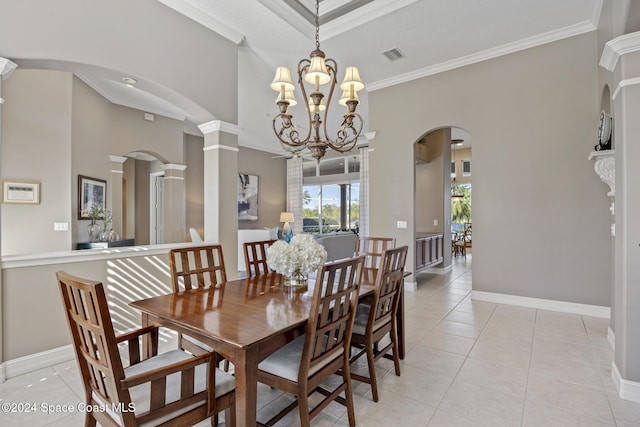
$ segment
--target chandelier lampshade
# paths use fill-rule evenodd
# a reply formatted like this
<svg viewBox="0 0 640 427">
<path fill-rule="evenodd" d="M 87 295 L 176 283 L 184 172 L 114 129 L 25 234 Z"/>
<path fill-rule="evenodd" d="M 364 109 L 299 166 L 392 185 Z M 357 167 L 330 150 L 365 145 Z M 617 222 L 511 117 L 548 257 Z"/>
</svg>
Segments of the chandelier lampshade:
<svg viewBox="0 0 640 427">
<path fill-rule="evenodd" d="M 350 150 L 355 146 L 363 128 L 363 118 L 355 111 L 360 101 L 357 92 L 365 88 L 356 66 L 347 66 L 342 82 L 338 85 L 337 80 L 338 67 L 335 60 L 327 58 L 320 48 L 319 35 L 319 0 L 316 0 L 315 39 L 316 48 L 311 52 L 310 56 L 299 61 L 297 70 L 298 88 L 302 93 L 302 99 L 306 100 L 307 122 L 308 130 L 305 137 L 296 128 L 288 108 L 296 104 L 294 92 L 296 88 L 292 80 L 290 69 L 284 66 L 277 67 L 271 88 L 279 93 L 276 103 L 280 112 L 273 119 L 274 132 L 284 149 L 295 155 L 306 149 L 319 161 L 328 149 L 343 153 Z M 343 92 L 337 104 L 346 107 L 343 120 L 334 138 L 330 138 L 327 131 L 328 113 L 336 86 Z M 329 84 L 326 93 L 320 87 Z"/>
</svg>

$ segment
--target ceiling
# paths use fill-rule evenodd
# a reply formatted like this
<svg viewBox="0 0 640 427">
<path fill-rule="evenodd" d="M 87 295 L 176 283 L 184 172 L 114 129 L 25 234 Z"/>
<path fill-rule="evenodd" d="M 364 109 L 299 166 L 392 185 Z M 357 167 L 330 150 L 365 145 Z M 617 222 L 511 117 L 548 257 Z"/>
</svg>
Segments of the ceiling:
<svg viewBox="0 0 640 427">
<path fill-rule="evenodd" d="M 372 91 L 596 29 L 603 0 L 322 0 L 320 4 L 320 41 L 322 50 L 337 61 L 340 71 L 348 65 L 357 65 L 367 88 L 361 93 L 359 111 L 365 118 L 365 131 L 376 131 L 367 126 L 367 92 Z M 313 0 L 156 0 L 164 5 L 238 44 L 239 52 L 239 103 L 238 120 L 240 145 L 277 153 L 284 153 L 272 132 L 271 120 L 276 111 L 275 94 L 269 87 L 276 66 L 283 65 L 293 68 L 314 49 L 314 22 L 315 5 Z M 191 133 L 198 133 L 196 126 L 203 115 L 198 106 L 167 88 L 141 84 L 127 87 L 120 81 L 122 77 L 105 70 L 86 66 L 72 71 L 112 102 L 161 115 L 185 120 L 185 129 Z M 382 52 L 396 48 L 406 56 L 391 62 Z M 333 116 L 337 121 L 339 113 L 334 106 Z M 300 110 L 297 117 L 303 118 Z"/>
</svg>

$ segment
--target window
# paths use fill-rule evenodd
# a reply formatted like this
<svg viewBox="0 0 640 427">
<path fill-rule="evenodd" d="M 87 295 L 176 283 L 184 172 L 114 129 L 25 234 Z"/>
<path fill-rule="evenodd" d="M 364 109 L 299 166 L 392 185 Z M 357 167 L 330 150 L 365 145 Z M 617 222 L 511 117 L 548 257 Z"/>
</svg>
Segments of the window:
<svg viewBox="0 0 640 427">
<path fill-rule="evenodd" d="M 462 163 L 462 172 L 464 177 L 472 176 L 471 175 L 471 162 L 468 160 L 463 160 Z"/>
<path fill-rule="evenodd" d="M 303 187 L 303 231 L 310 233 L 325 233 L 342 230 L 357 230 L 359 222 L 359 183 L 348 183 L 344 184 L 310 185 Z"/>
<path fill-rule="evenodd" d="M 360 164 L 358 155 L 349 155 L 351 156 L 321 159 L 319 163 L 315 160 L 303 161 L 303 175 L 304 179 L 303 192 L 303 231 L 310 233 L 326 233 L 341 230 L 357 230 L 359 225 L 359 168 Z"/>
</svg>

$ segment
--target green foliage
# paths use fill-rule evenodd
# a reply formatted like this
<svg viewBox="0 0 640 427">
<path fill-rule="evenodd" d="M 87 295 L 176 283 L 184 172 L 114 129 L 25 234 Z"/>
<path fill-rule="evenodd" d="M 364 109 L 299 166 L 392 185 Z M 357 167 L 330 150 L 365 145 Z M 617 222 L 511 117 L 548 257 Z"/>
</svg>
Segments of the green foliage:
<svg viewBox="0 0 640 427">
<path fill-rule="evenodd" d="M 458 201 L 452 201 L 452 223 L 466 223 L 471 222 L 472 209 L 471 202 L 471 190 L 470 186 L 457 184 L 453 188 L 453 193 L 463 195 L 463 199 Z"/>
</svg>

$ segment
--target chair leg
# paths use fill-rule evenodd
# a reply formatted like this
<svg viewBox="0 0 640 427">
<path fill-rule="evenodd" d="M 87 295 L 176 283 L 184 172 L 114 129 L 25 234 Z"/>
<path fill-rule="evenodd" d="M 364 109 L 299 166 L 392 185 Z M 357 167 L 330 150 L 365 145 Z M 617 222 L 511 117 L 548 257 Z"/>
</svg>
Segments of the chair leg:
<svg viewBox="0 0 640 427">
<path fill-rule="evenodd" d="M 233 403 L 231 406 L 226 409 L 225 410 L 225 427 L 235 427 L 236 425 L 236 415 L 235 406 Z"/>
<path fill-rule="evenodd" d="M 400 367 L 399 358 L 398 343 L 396 331 L 395 320 L 392 324 L 391 331 L 390 333 L 393 346 L 392 350 L 393 352 L 393 359 L 395 372 L 396 376 L 400 376 Z"/>
<path fill-rule="evenodd" d="M 345 392 L 346 402 L 349 424 L 350 427 L 355 427 L 356 424 L 354 407 L 353 394 L 349 361 L 347 360 L 344 365 L 342 372 L 343 380 L 346 384 L 346 388 Z"/>
<path fill-rule="evenodd" d="M 305 390 L 300 390 L 297 397 L 300 417 L 300 425 L 303 427 L 310 427 L 310 417 L 309 410 L 308 397 Z"/>
<path fill-rule="evenodd" d="M 378 393 L 376 376 L 375 369 L 374 343 L 367 341 L 366 345 L 367 365 L 368 363 L 369 376 L 372 392 L 374 402 L 378 402 L 379 398 Z"/>
<path fill-rule="evenodd" d="M 90 412 L 87 412 L 85 417 L 85 421 L 84 426 L 87 427 L 96 427 L 96 420 L 92 415 Z"/>
</svg>

